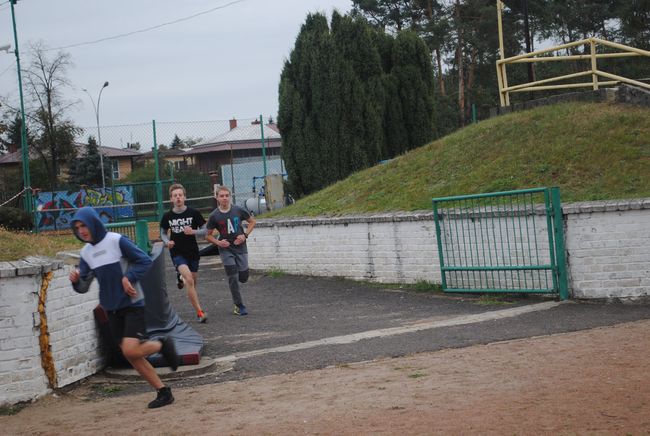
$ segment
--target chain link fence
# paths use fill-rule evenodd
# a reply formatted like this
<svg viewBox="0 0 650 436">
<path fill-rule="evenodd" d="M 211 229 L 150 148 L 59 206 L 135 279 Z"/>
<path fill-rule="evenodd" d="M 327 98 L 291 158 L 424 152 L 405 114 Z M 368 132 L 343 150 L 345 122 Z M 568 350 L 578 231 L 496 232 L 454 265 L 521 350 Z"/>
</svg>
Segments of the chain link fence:
<svg viewBox="0 0 650 436">
<path fill-rule="evenodd" d="M 62 171 L 59 179 L 61 190 L 53 192 L 38 190 L 34 195 L 35 224 L 42 230 L 69 227 L 69 219 L 78 207 L 89 205 L 97 208 L 107 222 L 138 219 L 159 220 L 160 202 L 164 211 L 169 208 L 168 188 L 173 183 L 182 183 L 187 191 L 187 203 L 207 215 L 217 205 L 213 197 L 215 184 L 228 186 L 233 190 L 233 202 L 256 213 L 263 213 L 264 177 L 273 174 L 287 175 L 281 156 L 281 136 L 272 118 L 255 118 L 208 121 L 170 122 L 155 122 L 115 126 L 85 127 L 76 139 L 79 144 L 87 144 L 90 136 L 94 137 L 101 147 L 105 168 L 103 186 L 77 186 L 67 183 L 67 169 L 72 159 L 83 159 L 83 152 L 76 156 L 66 156 L 62 161 Z M 0 194 L 0 199 L 8 199 L 23 188 L 18 181 L 14 191 L 10 188 Z M 13 206 L 22 204 L 20 198 L 9 203 Z"/>
</svg>

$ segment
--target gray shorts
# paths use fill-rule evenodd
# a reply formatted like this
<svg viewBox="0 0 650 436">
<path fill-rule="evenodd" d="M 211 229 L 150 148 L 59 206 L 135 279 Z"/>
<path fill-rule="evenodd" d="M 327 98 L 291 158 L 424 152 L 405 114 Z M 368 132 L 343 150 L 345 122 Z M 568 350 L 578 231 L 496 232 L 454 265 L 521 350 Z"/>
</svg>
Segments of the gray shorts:
<svg viewBox="0 0 650 436">
<path fill-rule="evenodd" d="M 238 247 L 234 247 L 224 248 L 220 248 L 219 253 L 222 263 L 224 267 L 229 266 L 236 266 L 238 271 L 245 271 L 249 269 L 248 262 L 248 258 L 247 249 Z"/>
</svg>

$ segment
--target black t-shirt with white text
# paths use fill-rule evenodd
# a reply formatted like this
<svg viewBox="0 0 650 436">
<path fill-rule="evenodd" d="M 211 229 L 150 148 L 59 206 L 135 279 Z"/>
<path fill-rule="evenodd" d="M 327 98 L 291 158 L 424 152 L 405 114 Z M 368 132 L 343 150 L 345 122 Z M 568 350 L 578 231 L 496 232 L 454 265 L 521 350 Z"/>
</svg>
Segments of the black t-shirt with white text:
<svg viewBox="0 0 650 436">
<path fill-rule="evenodd" d="M 176 213 L 172 210 L 165 213 L 161 219 L 160 226 L 165 232 L 171 230 L 170 240 L 174 241 L 174 247 L 169 250 L 172 257 L 181 255 L 187 259 L 195 260 L 199 259 L 199 250 L 195 235 L 186 235 L 183 231 L 184 227 L 188 226 L 195 230 L 203 226 L 206 222 L 200 212 L 188 206 L 182 213 Z"/>
</svg>

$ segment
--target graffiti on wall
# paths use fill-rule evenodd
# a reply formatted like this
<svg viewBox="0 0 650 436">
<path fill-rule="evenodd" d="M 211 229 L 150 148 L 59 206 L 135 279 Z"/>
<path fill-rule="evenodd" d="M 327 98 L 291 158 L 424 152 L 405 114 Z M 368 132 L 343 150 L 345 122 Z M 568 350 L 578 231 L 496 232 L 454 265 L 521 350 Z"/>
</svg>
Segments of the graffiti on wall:
<svg viewBox="0 0 650 436">
<path fill-rule="evenodd" d="M 110 188 L 100 189 L 89 188 L 78 191 L 65 191 L 41 192 L 35 197 L 36 207 L 36 222 L 39 230 L 48 230 L 69 229 L 74 212 L 79 208 L 85 206 L 94 207 L 102 219 L 106 223 L 134 217 L 133 200 L 133 188 L 129 186 L 119 186 L 114 191 Z"/>
</svg>

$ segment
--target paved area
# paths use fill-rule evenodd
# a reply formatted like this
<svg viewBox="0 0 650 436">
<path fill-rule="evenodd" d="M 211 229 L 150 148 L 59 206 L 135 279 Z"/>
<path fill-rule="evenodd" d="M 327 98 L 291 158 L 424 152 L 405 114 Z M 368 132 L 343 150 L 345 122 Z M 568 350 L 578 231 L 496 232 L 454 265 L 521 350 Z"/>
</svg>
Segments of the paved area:
<svg viewBox="0 0 650 436">
<path fill-rule="evenodd" d="M 417 353 L 581 330 L 650 318 L 650 303 L 629 304 L 596 302 L 559 302 L 547 297 L 530 295 L 487 304 L 477 295 L 468 295 L 420 293 L 395 287 L 391 288 L 333 278 L 318 278 L 254 272 L 247 284 L 242 285 L 242 293 L 250 314 L 244 317 L 232 315 L 232 304 L 225 274 L 217 257 L 203 258 L 199 275 L 199 297 L 209 317 L 207 324 L 198 323 L 184 291 L 176 289 L 174 269 L 166 256 L 166 275 L 170 301 L 181 317 L 189 322 L 205 339 L 203 364 L 206 368 L 202 375 L 190 367 L 182 367 L 175 380 L 175 385 L 190 386 L 312 369 Z M 191 377 L 182 377 L 186 371 L 193 371 Z"/>
<path fill-rule="evenodd" d="M 184 292 L 176 289 L 173 268 L 166 268 L 170 299 L 178 312 L 206 339 L 202 365 L 184 367 L 175 373 L 160 369 L 174 390 L 175 404 L 161 409 L 145 409 L 154 394 L 139 378 L 123 373 L 109 380 L 104 373 L 36 402 L 13 416 L 0 416 L 0 424 L 7 434 L 306 434 L 646 434 L 650 428 L 650 392 L 647 382 L 650 316 L 650 304 L 608 304 L 600 302 L 560 302 L 546 298 L 518 298 L 484 306 L 476 295 L 423 294 L 336 279 L 254 274 L 243 292 L 251 314 L 245 317 L 232 316 L 230 297 L 220 265 L 204 261 L 199 292 L 210 317 L 207 325 L 196 322 Z"/>
</svg>

